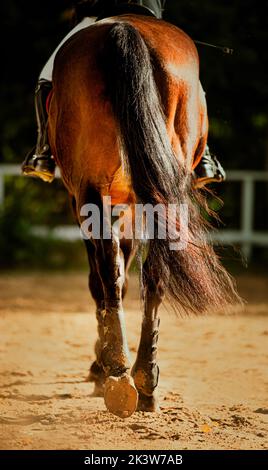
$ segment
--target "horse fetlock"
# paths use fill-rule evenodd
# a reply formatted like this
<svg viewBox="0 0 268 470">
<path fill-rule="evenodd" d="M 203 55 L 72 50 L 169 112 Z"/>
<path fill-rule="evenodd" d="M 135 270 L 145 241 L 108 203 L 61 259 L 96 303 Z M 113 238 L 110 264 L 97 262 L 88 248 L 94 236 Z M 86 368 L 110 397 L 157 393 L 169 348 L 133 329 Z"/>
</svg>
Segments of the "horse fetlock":
<svg viewBox="0 0 268 470">
<path fill-rule="evenodd" d="M 117 377 L 118 377 L 126 373 L 130 368 L 130 366 L 127 355 L 122 348 L 118 348 L 118 349 L 107 346 L 102 349 L 101 355 L 101 361 L 106 377 L 111 375 Z"/>
</svg>

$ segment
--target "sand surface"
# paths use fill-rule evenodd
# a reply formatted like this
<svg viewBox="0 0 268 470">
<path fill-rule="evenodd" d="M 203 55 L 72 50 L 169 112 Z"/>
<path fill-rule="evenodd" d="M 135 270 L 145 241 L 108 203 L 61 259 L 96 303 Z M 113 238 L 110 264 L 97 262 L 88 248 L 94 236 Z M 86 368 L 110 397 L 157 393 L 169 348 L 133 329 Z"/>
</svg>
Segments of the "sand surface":
<svg viewBox="0 0 268 470">
<path fill-rule="evenodd" d="M 84 273 L 13 275 L 0 275 L 0 449 L 232 449 L 268 449 L 268 278 L 246 277 L 239 279 L 240 292 L 250 301 L 245 310 L 232 316 L 214 315 L 196 318 L 176 318 L 173 313 L 165 308 L 161 309 L 161 326 L 159 346 L 160 381 L 159 390 L 161 412 L 156 414 L 138 412 L 125 421 L 106 412 L 103 399 L 90 397 L 94 386 L 85 380 L 90 362 L 94 359 L 93 348 L 96 337 L 96 323 L 93 303 L 87 291 L 87 275 Z M 137 347 L 141 320 L 136 279 L 132 278 L 125 306 L 129 344 L 133 359 Z"/>
</svg>

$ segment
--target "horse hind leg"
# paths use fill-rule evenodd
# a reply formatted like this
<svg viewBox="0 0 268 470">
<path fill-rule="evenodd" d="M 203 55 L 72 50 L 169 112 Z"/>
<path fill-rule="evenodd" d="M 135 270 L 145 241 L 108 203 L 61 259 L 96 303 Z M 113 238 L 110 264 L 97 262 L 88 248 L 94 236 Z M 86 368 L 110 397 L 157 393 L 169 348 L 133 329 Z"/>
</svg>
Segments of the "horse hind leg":
<svg viewBox="0 0 268 470">
<path fill-rule="evenodd" d="M 125 262 L 123 253 L 120 247 L 120 242 L 118 237 L 113 234 L 111 240 L 94 240 L 96 251 L 96 258 L 98 270 L 102 282 L 104 293 L 104 308 L 101 312 L 102 316 L 103 332 L 103 347 L 101 353 L 101 362 L 105 373 L 104 398 L 108 410 L 114 414 L 123 418 L 130 416 L 136 410 L 138 399 L 138 394 L 132 378 L 129 373 L 130 368 L 128 348 L 126 338 L 122 300 L 122 294 L 125 277 Z"/>
<path fill-rule="evenodd" d="M 96 305 L 96 315 L 98 327 L 98 338 L 95 344 L 95 350 L 96 360 L 94 360 L 89 369 L 89 373 L 86 382 L 94 382 L 94 390 L 91 396 L 96 396 L 103 397 L 104 393 L 104 372 L 101 363 L 101 354 L 103 339 L 103 331 L 101 311 L 104 305 L 104 295 L 101 280 L 97 270 L 95 255 L 95 248 L 90 239 L 84 239 L 87 252 L 90 270 L 88 286 Z M 74 196 L 71 196 L 71 204 L 74 216 L 79 226 L 81 221 L 79 223 L 78 205 Z"/>
<path fill-rule="evenodd" d="M 95 347 L 96 360 L 94 360 L 90 367 L 88 376 L 87 381 L 94 383 L 94 390 L 91 396 L 100 397 L 104 397 L 104 388 L 105 376 L 103 368 L 101 362 L 101 353 L 103 346 L 103 341 L 104 335 L 103 330 L 102 311 L 104 308 L 104 295 L 102 283 L 97 269 L 95 257 L 95 248 L 90 240 L 85 240 L 85 243 L 87 251 L 90 268 L 89 279 L 89 288 L 91 292 L 93 298 L 96 304 L 96 314 L 98 329 L 98 338 L 96 342 Z"/>
<path fill-rule="evenodd" d="M 156 279 L 152 280 L 147 280 L 146 284 L 144 304 L 144 314 L 142 326 L 140 342 L 137 354 L 137 358 L 131 372 L 136 387 L 139 393 L 138 410 L 152 412 L 159 411 L 156 389 L 158 384 L 159 374 L 159 368 L 156 361 L 158 336 L 159 334 L 159 326 L 160 320 L 158 316 L 158 309 L 163 299 L 164 293 L 163 289 L 161 285 L 161 281 Z M 145 262 L 144 269 L 145 276 L 147 274 L 147 262 Z"/>
</svg>

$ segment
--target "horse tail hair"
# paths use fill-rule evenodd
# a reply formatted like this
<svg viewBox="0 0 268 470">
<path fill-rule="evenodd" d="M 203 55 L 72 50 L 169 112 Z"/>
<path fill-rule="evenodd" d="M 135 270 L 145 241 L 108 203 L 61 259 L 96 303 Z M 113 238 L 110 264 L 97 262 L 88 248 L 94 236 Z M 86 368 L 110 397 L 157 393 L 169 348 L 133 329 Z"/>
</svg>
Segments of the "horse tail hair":
<svg viewBox="0 0 268 470">
<path fill-rule="evenodd" d="M 146 262 L 147 266 L 143 281 L 144 290 L 150 284 L 160 278 L 167 297 L 177 311 L 193 312 L 198 313 L 205 311 L 210 307 L 222 307 L 227 304 L 239 301 L 233 281 L 221 264 L 207 238 L 207 225 L 201 214 L 199 202 L 202 198 L 200 192 L 192 190 L 189 172 L 174 154 L 167 131 L 165 119 L 153 73 L 151 54 L 141 34 L 132 25 L 122 22 L 113 24 L 104 47 L 104 59 L 106 91 L 118 125 L 123 151 L 123 166 L 128 169 L 137 200 L 144 205 L 149 204 L 154 207 L 160 204 L 167 208 L 171 204 L 184 204 L 188 209 L 188 241 L 183 249 L 171 250 L 170 237 L 163 238 L 155 237 L 149 241 L 149 245 Z M 170 222 L 167 210 L 162 220 L 162 226 Z M 177 216 L 173 221 L 173 228 L 178 228 Z"/>
</svg>

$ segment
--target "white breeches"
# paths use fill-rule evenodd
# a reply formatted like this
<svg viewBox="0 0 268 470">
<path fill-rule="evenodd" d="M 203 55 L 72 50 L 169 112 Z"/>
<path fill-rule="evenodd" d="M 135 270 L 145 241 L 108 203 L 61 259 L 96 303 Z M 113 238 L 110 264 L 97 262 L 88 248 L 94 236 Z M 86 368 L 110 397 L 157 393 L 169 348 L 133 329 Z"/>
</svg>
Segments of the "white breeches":
<svg viewBox="0 0 268 470">
<path fill-rule="evenodd" d="M 65 42 L 73 35 L 77 32 L 95 23 L 96 19 L 95 17 L 86 17 L 69 32 L 60 43 L 54 51 L 43 68 L 39 76 L 39 79 L 45 79 L 49 81 L 52 81 L 52 77 L 54 62 L 55 57 L 58 51 Z"/>
</svg>

